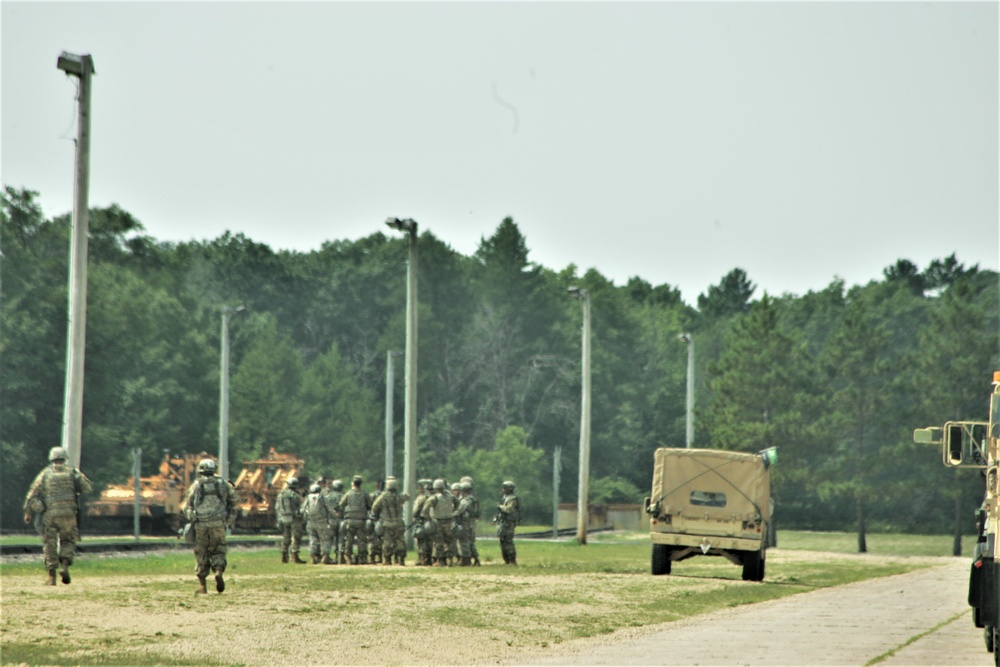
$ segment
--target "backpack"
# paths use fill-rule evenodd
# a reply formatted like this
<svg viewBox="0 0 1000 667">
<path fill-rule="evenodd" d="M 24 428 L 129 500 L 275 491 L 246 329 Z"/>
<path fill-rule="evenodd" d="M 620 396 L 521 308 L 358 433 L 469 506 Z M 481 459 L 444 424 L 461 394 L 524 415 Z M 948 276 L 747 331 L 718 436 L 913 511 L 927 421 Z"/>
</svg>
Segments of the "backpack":
<svg viewBox="0 0 1000 667">
<path fill-rule="evenodd" d="M 214 486 L 214 494 L 208 495 L 205 488 L 210 480 L 199 480 L 195 501 L 195 519 L 202 521 L 225 521 L 229 513 L 228 498 L 223 493 L 223 489 L 219 486 L 226 483 L 218 478 L 212 477 L 211 482 Z"/>
</svg>

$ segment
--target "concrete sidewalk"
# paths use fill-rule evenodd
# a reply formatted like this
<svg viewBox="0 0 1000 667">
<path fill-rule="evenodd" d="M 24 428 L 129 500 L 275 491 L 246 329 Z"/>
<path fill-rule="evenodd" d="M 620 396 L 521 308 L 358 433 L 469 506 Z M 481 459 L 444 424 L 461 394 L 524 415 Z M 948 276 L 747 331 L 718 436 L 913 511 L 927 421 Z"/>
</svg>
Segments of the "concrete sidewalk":
<svg viewBox="0 0 1000 667">
<path fill-rule="evenodd" d="M 939 567 L 791 596 L 783 599 L 734 608 L 650 628 L 636 636 L 626 638 L 611 636 L 567 643 L 555 648 L 561 655 L 532 656 L 526 664 L 553 665 L 790 665 L 863 665 L 891 651 L 897 651 L 877 664 L 884 665 L 972 666 L 993 664 L 993 656 L 985 650 L 981 630 L 974 627 L 966 600 L 969 561 L 956 558 Z"/>
</svg>

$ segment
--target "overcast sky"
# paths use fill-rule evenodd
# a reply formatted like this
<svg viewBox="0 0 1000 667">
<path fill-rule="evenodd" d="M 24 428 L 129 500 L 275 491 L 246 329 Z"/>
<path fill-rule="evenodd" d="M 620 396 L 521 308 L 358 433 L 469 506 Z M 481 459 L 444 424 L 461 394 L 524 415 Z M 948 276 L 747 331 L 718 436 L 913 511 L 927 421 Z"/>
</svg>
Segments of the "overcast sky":
<svg viewBox="0 0 1000 667">
<path fill-rule="evenodd" d="M 595 268 L 620 286 L 632 275 L 678 287 L 689 304 L 736 266 L 745 269 L 761 294 L 806 293 L 841 277 L 851 286 L 880 278 L 885 267 L 904 257 L 921 266 L 954 252 L 967 265 L 1000 269 L 998 218 L 998 3 L 599 2 L 512 3 L 4 2 L 0 4 L 2 184 L 37 190 L 46 217 L 72 210 L 76 85 L 55 67 L 60 51 L 92 54 L 96 69 L 92 97 L 90 206 L 118 204 L 142 221 L 150 236 L 163 241 L 210 240 L 230 230 L 277 249 L 314 250 L 327 240 L 357 239 L 382 229 L 387 216 L 411 217 L 458 251 L 468 255 L 509 215 L 526 235 L 531 260 L 554 270 Z"/>
</svg>

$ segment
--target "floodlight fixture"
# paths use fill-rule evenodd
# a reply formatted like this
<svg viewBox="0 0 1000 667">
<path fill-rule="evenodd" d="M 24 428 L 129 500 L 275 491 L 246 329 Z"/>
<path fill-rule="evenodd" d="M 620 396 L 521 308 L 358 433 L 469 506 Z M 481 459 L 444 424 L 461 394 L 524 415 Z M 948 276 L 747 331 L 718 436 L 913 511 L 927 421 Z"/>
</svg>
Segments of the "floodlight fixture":
<svg viewBox="0 0 1000 667">
<path fill-rule="evenodd" d="M 64 51 L 59 55 L 57 62 L 57 68 L 65 72 L 69 75 L 73 75 L 82 78 L 87 70 L 92 74 L 96 74 L 93 63 L 92 57 L 88 54 L 82 56 Z"/>
<path fill-rule="evenodd" d="M 386 225 L 399 231 L 405 231 L 412 234 L 416 232 L 417 224 L 414 220 L 408 218 L 406 219 L 402 219 L 395 217 L 389 217 L 386 221 Z"/>
</svg>

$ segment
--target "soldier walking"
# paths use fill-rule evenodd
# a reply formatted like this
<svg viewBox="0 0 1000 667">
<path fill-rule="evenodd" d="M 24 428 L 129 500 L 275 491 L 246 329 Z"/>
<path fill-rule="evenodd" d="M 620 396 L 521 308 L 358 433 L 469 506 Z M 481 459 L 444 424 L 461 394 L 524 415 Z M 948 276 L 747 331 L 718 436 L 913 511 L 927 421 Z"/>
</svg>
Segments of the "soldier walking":
<svg viewBox="0 0 1000 667">
<path fill-rule="evenodd" d="M 226 530 L 235 520 L 238 513 L 238 494 L 231 483 L 216 476 L 218 466 L 214 460 L 205 458 L 200 461 L 198 467 L 199 476 L 188 488 L 183 505 L 185 517 L 192 523 L 195 534 L 194 552 L 196 560 L 196 575 L 199 581 L 198 594 L 207 594 L 206 579 L 210 571 L 215 572 L 216 590 L 221 594 L 225 588 L 223 574 L 227 566 Z"/>
<path fill-rule="evenodd" d="M 516 527 L 520 519 L 520 507 L 519 500 L 515 494 L 515 484 L 511 481 L 503 481 L 502 486 L 503 496 L 497 506 L 497 514 L 494 520 L 497 525 L 497 533 L 500 543 L 501 551 L 505 564 L 516 566 L 516 549 L 514 543 L 514 536 Z"/>
<path fill-rule="evenodd" d="M 328 497 L 322 493 L 323 488 L 318 482 L 310 486 L 310 492 L 306 499 L 303 510 L 309 542 L 310 558 L 312 564 L 333 564 L 330 555 L 332 544 L 332 535 L 331 524 L 335 517 L 328 506 Z"/>
<path fill-rule="evenodd" d="M 64 584 L 71 584 L 69 569 L 75 557 L 75 546 L 79 539 L 79 530 L 77 519 L 80 507 L 79 496 L 92 491 L 92 483 L 82 472 L 66 463 L 68 456 L 64 447 L 53 447 L 49 453 L 49 465 L 38 474 L 29 489 L 24 502 L 24 522 L 29 525 L 34 517 L 36 527 L 42 537 L 45 566 L 48 572 L 47 585 L 56 585 L 55 576 L 57 567 L 61 564 L 61 579 Z"/>
<path fill-rule="evenodd" d="M 355 475 L 352 482 L 352 487 L 340 500 L 338 504 L 344 516 L 340 529 L 341 535 L 341 548 L 340 563 L 364 564 L 368 562 L 365 525 L 371 508 L 371 498 L 360 489 L 363 481 L 361 475 Z M 357 554 L 353 554 L 355 542 L 357 546 Z"/>
<path fill-rule="evenodd" d="M 286 488 L 281 491 L 276 498 L 275 505 L 278 527 L 282 532 L 281 561 L 285 563 L 289 562 L 289 550 L 291 550 L 293 562 L 302 564 L 306 562 L 299 557 L 300 546 L 305 528 L 305 522 L 302 515 L 302 497 L 299 491 L 299 478 L 292 477 L 287 480 Z"/>
<path fill-rule="evenodd" d="M 381 523 L 382 541 L 382 563 L 390 566 L 395 555 L 397 565 L 405 565 L 406 547 L 404 538 L 403 517 L 403 505 L 408 498 L 407 494 L 399 495 L 398 490 L 398 480 L 391 476 L 387 478 L 385 490 L 376 499 L 372 505 L 371 514 L 376 523 L 376 535 L 378 531 L 378 527 Z"/>
</svg>

